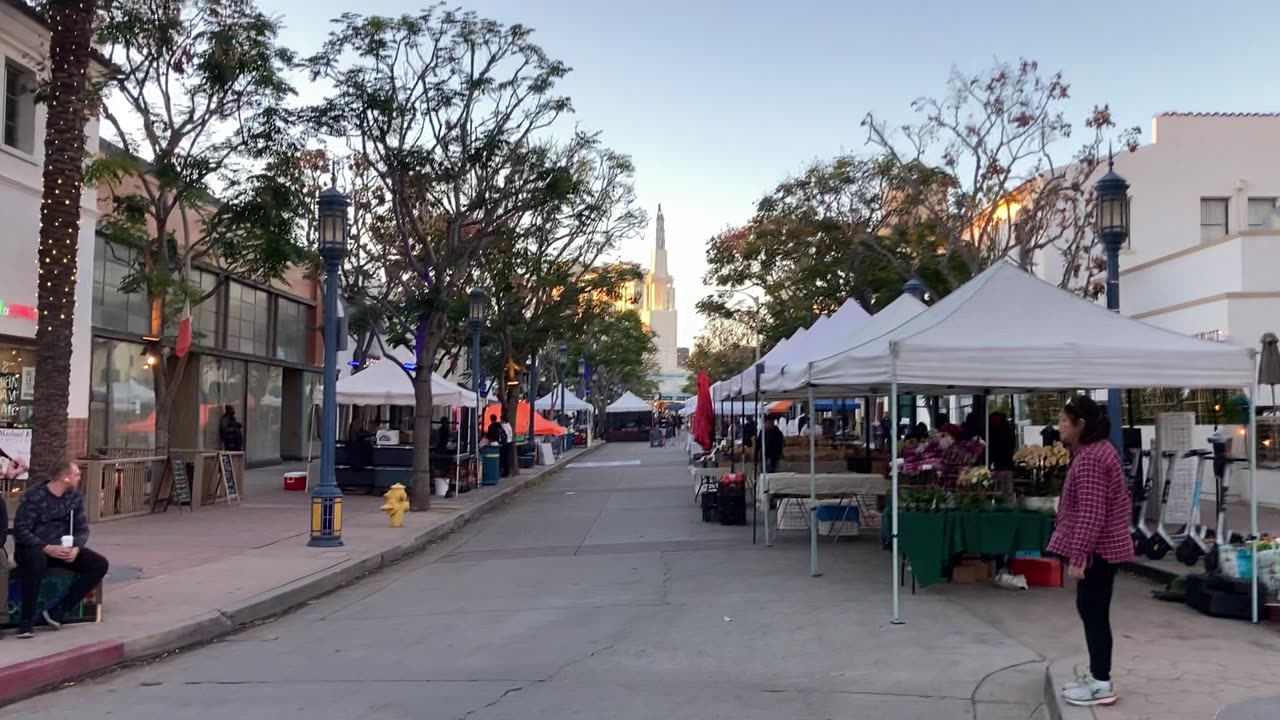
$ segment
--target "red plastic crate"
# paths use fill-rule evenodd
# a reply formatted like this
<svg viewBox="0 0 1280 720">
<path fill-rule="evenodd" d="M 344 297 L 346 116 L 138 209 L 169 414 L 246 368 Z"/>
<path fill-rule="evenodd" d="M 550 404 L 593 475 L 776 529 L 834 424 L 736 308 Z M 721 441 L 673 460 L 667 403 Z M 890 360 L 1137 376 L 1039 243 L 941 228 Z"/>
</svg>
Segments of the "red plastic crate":
<svg viewBox="0 0 1280 720">
<path fill-rule="evenodd" d="M 1008 561 L 1008 571 L 1012 574 L 1025 576 L 1030 587 L 1063 587 L 1063 568 L 1061 562 L 1056 558 L 1013 558 Z"/>
</svg>

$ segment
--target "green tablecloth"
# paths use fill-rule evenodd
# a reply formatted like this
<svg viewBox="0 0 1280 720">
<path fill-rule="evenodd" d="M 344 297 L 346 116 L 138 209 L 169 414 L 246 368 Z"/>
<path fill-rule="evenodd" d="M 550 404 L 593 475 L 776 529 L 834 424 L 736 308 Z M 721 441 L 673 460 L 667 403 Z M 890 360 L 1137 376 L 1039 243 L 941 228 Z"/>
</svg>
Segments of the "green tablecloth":
<svg viewBox="0 0 1280 720">
<path fill-rule="evenodd" d="M 903 511 L 899 521 L 899 549 L 910 561 L 913 574 L 922 587 L 942 580 L 943 569 L 955 554 L 1011 555 L 1018 551 L 1043 551 L 1049 540 L 1052 528 L 1052 517 L 1044 512 L 1010 510 L 1006 511 Z M 882 534 L 891 533 L 890 518 L 886 517 L 882 524 Z"/>
</svg>

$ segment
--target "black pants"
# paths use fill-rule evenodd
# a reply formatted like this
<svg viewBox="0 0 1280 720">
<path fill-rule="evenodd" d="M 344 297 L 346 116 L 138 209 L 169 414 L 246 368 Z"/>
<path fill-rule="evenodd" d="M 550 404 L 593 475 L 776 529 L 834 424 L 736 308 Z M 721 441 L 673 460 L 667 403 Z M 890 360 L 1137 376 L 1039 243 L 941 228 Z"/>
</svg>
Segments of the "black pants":
<svg viewBox="0 0 1280 720">
<path fill-rule="evenodd" d="M 47 609 L 51 611 L 72 609 L 101 582 L 107 573 L 109 564 L 106 558 L 87 548 L 81 548 L 75 560 L 70 563 L 47 556 L 41 547 L 18 546 L 16 550 L 17 572 L 20 579 L 22 595 L 22 615 L 19 625 L 24 628 L 30 627 L 34 622 L 41 583 L 48 569 L 52 567 L 70 569 L 77 577 L 66 593 Z"/>
<path fill-rule="evenodd" d="M 1084 578 L 1077 583 L 1077 609 L 1083 624 L 1090 661 L 1090 671 L 1093 677 L 1100 681 L 1110 681 L 1113 643 L 1109 614 L 1117 566 L 1109 563 L 1096 554 L 1086 569 Z"/>
<path fill-rule="evenodd" d="M 500 468 L 499 472 L 501 477 L 509 477 L 511 472 L 511 466 L 512 442 L 505 442 L 500 445 L 500 460 L 499 464 Z"/>
</svg>

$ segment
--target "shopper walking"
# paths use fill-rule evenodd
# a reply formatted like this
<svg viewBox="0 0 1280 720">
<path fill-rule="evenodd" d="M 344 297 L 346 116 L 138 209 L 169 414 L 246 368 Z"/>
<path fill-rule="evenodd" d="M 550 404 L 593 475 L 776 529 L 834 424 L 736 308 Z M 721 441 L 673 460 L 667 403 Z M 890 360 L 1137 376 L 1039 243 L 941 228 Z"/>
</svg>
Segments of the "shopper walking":
<svg viewBox="0 0 1280 720">
<path fill-rule="evenodd" d="M 1117 698 L 1111 679 L 1113 642 L 1109 612 L 1118 565 L 1135 557 L 1128 526 L 1131 509 L 1131 501 L 1118 453 L 1109 441 L 1110 425 L 1106 412 L 1087 396 L 1077 396 L 1067 403 L 1060 413 L 1058 430 L 1062 441 L 1072 452 L 1072 460 L 1064 486 L 1054 532 L 1047 550 L 1066 558 L 1069 576 L 1078 579 L 1076 605 L 1083 625 L 1090 663 L 1089 671 L 1062 690 L 1067 703 L 1084 706 L 1113 704 Z"/>
</svg>

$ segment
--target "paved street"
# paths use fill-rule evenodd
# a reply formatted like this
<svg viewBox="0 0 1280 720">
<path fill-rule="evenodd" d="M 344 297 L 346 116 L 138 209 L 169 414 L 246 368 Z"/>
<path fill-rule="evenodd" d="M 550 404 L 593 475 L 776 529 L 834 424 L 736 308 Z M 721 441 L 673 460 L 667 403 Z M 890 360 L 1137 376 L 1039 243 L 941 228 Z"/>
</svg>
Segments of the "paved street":
<svg viewBox="0 0 1280 720">
<path fill-rule="evenodd" d="M 575 464 L 423 553 L 295 612 L 204 647 L 111 674 L 2 709 L 0 719 L 122 717 L 132 720 L 293 717 L 382 720 L 419 719 L 513 720 L 517 718 L 730 719 L 924 718 L 1039 719 L 1046 660 L 1075 660 L 1084 652 L 1070 588 L 1011 592 L 980 585 L 945 585 L 903 597 L 905 626 L 889 625 L 889 557 L 871 537 L 820 545 L 822 578 L 809 578 L 806 534 L 792 531 L 774 548 L 750 545 L 750 528 L 703 524 L 692 502 L 691 483 L 679 450 L 613 444 Z M 1280 640 L 1272 628 L 1207 618 L 1186 608 L 1152 601 L 1146 581 L 1124 576 L 1118 585 L 1115 614 L 1120 705 L 1098 712 L 1105 719 L 1208 718 L 1226 704 L 1266 696 Z"/>
<path fill-rule="evenodd" d="M 511 718 L 951 718 L 1022 719 L 1038 706 L 1043 673 L 1038 655 L 949 600 L 921 595 L 908 600 L 909 625 L 888 626 L 888 556 L 867 540 L 822 546 L 823 578 L 807 577 L 807 548 L 800 532 L 773 549 L 750 545 L 750 528 L 703 524 L 691 501 L 691 485 L 679 450 L 611 445 L 425 553 L 290 615 L 199 649 L 0 709 L 0 718 L 268 718 L 306 712 L 309 718 L 462 718 L 488 720 Z"/>
</svg>

